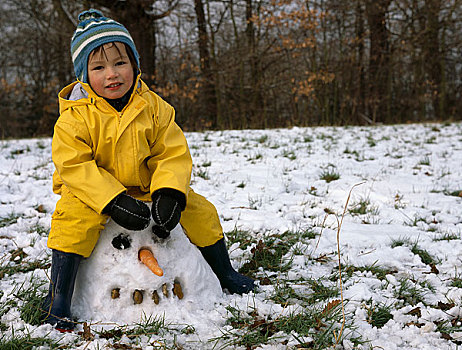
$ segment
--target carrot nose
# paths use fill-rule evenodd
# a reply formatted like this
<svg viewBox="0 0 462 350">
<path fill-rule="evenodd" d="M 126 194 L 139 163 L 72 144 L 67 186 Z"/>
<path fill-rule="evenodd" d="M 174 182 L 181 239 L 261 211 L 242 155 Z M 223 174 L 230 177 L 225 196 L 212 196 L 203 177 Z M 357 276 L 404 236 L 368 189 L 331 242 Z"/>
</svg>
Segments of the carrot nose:
<svg viewBox="0 0 462 350">
<path fill-rule="evenodd" d="M 149 249 L 143 248 L 139 250 L 138 256 L 140 261 L 149 268 L 152 272 L 158 276 L 163 276 L 163 271 L 161 267 L 159 265 L 157 260 Z"/>
</svg>

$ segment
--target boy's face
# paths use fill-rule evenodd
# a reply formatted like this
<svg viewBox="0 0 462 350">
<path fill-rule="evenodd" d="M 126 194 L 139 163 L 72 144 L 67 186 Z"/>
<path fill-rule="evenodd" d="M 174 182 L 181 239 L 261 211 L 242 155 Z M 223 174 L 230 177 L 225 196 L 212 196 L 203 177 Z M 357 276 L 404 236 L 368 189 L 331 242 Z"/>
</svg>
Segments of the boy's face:
<svg viewBox="0 0 462 350">
<path fill-rule="evenodd" d="M 88 74 L 89 82 L 93 90 L 100 96 L 109 99 L 116 99 L 124 96 L 130 89 L 133 83 L 134 75 L 133 68 L 126 50 L 125 45 L 119 42 L 103 44 L 103 50 L 96 50 L 91 53 L 88 60 Z"/>
</svg>

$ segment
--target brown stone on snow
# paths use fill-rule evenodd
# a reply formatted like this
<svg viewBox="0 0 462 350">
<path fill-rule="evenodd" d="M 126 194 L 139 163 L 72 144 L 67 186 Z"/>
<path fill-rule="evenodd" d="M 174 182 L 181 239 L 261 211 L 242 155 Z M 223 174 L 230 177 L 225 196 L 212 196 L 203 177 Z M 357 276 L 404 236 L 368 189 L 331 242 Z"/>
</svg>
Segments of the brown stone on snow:
<svg viewBox="0 0 462 350">
<path fill-rule="evenodd" d="M 120 297 L 120 290 L 119 288 L 115 288 L 113 289 L 112 289 L 111 293 L 111 297 L 112 299 L 116 299 Z"/>
<path fill-rule="evenodd" d="M 156 290 L 154 290 L 152 294 L 152 299 L 157 306 L 159 303 L 159 296 Z"/>
<path fill-rule="evenodd" d="M 162 292 L 165 297 L 168 297 L 168 292 L 167 285 L 165 282 L 162 286 Z"/>
<path fill-rule="evenodd" d="M 143 295 L 142 291 L 138 290 L 135 290 L 133 294 L 133 299 L 135 304 L 141 304 L 143 300 Z"/>
<path fill-rule="evenodd" d="M 179 282 L 175 281 L 174 284 L 173 290 L 173 294 L 177 296 L 180 299 L 182 299 L 184 295 L 183 296 L 182 288 Z"/>
</svg>

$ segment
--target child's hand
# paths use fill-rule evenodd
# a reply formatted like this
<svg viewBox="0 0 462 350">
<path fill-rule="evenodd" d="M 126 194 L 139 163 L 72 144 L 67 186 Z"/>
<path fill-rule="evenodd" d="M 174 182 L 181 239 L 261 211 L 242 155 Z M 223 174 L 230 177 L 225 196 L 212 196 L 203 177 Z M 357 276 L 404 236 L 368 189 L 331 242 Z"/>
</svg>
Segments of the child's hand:
<svg viewBox="0 0 462 350">
<path fill-rule="evenodd" d="M 129 230 L 142 230 L 148 228 L 150 221 L 150 211 L 148 206 L 143 202 L 123 193 L 120 194 L 110 202 L 103 212 L 108 213 L 115 222 L 121 226 Z"/>
<path fill-rule="evenodd" d="M 152 228 L 154 233 L 161 238 L 167 238 L 171 230 L 172 230 L 176 227 L 180 220 L 181 212 L 184 207 L 180 203 L 180 199 L 185 196 L 181 192 L 171 189 L 162 189 L 153 193 L 152 197 L 153 201 L 151 211 L 153 219 L 156 225 Z"/>
<path fill-rule="evenodd" d="M 158 237 L 162 239 L 169 237 L 170 233 L 171 232 L 162 227 L 157 225 L 153 225 L 152 228 L 152 232 Z"/>
</svg>

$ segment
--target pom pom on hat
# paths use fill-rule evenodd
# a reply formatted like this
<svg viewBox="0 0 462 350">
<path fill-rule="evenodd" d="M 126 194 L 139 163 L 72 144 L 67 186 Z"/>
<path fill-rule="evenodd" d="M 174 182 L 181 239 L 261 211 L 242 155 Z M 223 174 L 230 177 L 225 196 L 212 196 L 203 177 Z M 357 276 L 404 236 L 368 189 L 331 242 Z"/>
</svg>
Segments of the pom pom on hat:
<svg viewBox="0 0 462 350">
<path fill-rule="evenodd" d="M 79 14 L 78 17 L 79 22 L 90 19 L 91 18 L 100 18 L 104 17 L 104 16 L 101 11 L 93 9 L 90 9 Z"/>
<path fill-rule="evenodd" d="M 113 42 L 121 42 L 126 44 L 131 50 L 135 59 L 136 63 L 139 69 L 139 55 L 136 49 L 134 42 L 127 29 L 121 24 L 111 19 L 106 17 L 99 11 L 94 9 L 90 9 L 79 14 L 78 18 L 79 23 L 71 40 L 71 52 L 74 69 L 77 79 L 84 83 L 88 83 L 88 73 L 87 69 L 88 57 L 93 50 L 102 45 Z"/>
</svg>

